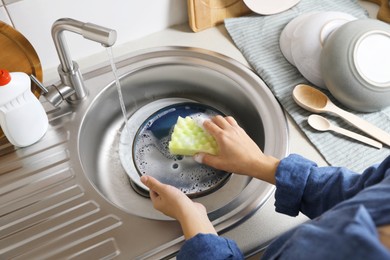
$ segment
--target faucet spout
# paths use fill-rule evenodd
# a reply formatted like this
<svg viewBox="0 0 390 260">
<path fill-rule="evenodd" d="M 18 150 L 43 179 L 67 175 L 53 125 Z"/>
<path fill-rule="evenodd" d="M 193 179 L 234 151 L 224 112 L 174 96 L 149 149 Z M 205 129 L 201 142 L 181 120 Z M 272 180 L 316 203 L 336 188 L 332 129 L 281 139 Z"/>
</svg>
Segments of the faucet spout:
<svg viewBox="0 0 390 260">
<path fill-rule="evenodd" d="M 71 96 L 71 100 L 79 100 L 84 98 L 87 94 L 87 90 L 85 89 L 83 79 L 77 63 L 72 60 L 65 38 L 64 33 L 66 30 L 81 35 L 85 38 L 102 44 L 103 46 L 108 47 L 112 46 L 115 42 L 117 37 L 116 31 L 111 29 L 90 23 L 85 23 L 69 18 L 62 18 L 55 22 L 52 27 L 52 36 L 58 55 L 60 62 L 58 69 L 62 83 L 63 84 L 72 87 L 75 91 L 75 95 Z"/>
</svg>

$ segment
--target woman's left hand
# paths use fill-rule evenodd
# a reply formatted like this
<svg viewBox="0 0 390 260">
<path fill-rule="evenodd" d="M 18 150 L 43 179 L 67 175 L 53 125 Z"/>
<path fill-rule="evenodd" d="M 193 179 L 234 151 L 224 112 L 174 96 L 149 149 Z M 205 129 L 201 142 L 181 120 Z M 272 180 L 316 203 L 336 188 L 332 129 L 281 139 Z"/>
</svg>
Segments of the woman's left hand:
<svg viewBox="0 0 390 260">
<path fill-rule="evenodd" d="M 206 209 L 202 204 L 194 202 L 178 189 L 170 185 L 163 184 L 154 178 L 153 177 L 144 175 L 141 178 L 142 183 L 150 189 L 150 195 L 154 208 L 168 216 L 178 220 L 182 227 L 185 238 L 188 239 L 199 233 L 209 233 L 216 234 L 215 230 L 208 218 Z"/>
</svg>

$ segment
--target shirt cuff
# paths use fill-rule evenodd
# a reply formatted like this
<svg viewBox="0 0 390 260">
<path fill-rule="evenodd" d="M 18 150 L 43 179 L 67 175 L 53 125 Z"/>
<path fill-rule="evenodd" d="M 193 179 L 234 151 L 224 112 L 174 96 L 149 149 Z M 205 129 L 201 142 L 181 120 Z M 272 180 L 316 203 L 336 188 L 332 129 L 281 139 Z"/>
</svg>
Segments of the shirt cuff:
<svg viewBox="0 0 390 260">
<path fill-rule="evenodd" d="M 204 234 L 200 233 L 185 242 L 178 254 L 177 257 L 178 260 L 183 259 L 195 259 L 203 260 L 212 259 L 244 259 L 242 254 L 236 243 L 232 240 L 212 234 Z"/>
<path fill-rule="evenodd" d="M 286 214 L 292 216 L 296 216 L 299 214 L 301 202 L 304 191 L 308 178 L 310 174 L 310 168 L 318 166 L 313 162 L 308 160 L 299 155 L 295 154 L 292 154 L 287 157 L 281 160 L 278 166 L 277 170 L 275 174 L 276 183 L 275 200 L 275 210 L 280 213 Z"/>
</svg>

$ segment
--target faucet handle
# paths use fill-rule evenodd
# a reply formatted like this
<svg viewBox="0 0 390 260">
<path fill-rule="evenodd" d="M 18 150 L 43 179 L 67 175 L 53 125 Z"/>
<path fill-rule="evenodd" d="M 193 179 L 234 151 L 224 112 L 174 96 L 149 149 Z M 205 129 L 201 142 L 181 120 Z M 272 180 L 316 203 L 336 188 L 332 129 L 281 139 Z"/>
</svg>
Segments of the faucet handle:
<svg viewBox="0 0 390 260">
<path fill-rule="evenodd" d="M 75 90 L 69 86 L 63 84 L 53 85 L 50 86 L 49 89 L 42 84 L 34 75 L 30 75 L 31 80 L 42 90 L 43 94 L 47 101 L 49 101 L 52 105 L 56 107 L 60 105 L 62 101 L 66 99 L 75 93 Z"/>
<path fill-rule="evenodd" d="M 47 101 L 49 101 L 53 106 L 58 107 L 62 102 L 71 96 L 75 93 L 75 90 L 71 87 L 67 85 L 61 84 L 61 81 L 59 85 L 51 85 L 49 91 L 46 93 L 44 95 Z"/>
<path fill-rule="evenodd" d="M 32 74 L 31 73 L 30 78 L 32 81 L 34 83 L 41 89 L 44 94 L 48 93 L 48 89 Z"/>
</svg>

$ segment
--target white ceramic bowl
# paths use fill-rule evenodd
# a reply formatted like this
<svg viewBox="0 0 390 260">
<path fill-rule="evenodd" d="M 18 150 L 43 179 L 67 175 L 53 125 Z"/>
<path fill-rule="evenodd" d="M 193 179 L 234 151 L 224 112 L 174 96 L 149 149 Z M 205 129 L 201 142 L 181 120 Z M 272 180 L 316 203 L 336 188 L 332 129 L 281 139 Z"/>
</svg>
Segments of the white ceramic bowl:
<svg viewBox="0 0 390 260">
<path fill-rule="evenodd" d="M 280 35 L 279 44 L 280 42 L 280 47 L 281 51 L 284 56 L 289 62 L 290 63 L 295 66 L 294 59 L 293 61 L 291 50 L 291 43 L 293 36 L 293 34 L 295 30 L 302 20 L 306 19 L 306 17 L 310 16 L 315 13 L 319 13 L 317 12 L 308 12 L 310 13 L 305 13 L 296 17 L 293 19 L 285 26 Z"/>
<path fill-rule="evenodd" d="M 287 24 L 283 30 L 280 37 L 280 47 L 283 54 L 290 63 L 297 67 L 297 68 L 304 77 L 313 84 L 322 88 L 326 88 L 320 70 L 320 56 L 324 42 L 331 33 L 342 25 L 357 18 L 347 13 L 332 11 L 327 12 L 317 12 L 305 13 L 296 17 Z"/>
<path fill-rule="evenodd" d="M 339 12 L 319 12 L 311 15 L 302 20 L 298 25 L 294 31 L 291 43 L 291 52 L 295 65 L 302 75 L 309 81 L 315 85 L 322 88 L 326 88 L 325 84 L 322 78 L 320 67 L 320 56 L 325 41 L 332 32 L 347 22 L 357 19 L 350 14 Z"/>
<path fill-rule="evenodd" d="M 335 98 L 345 105 L 357 111 L 368 112 L 380 110 L 390 105 L 390 25 L 380 21 L 372 19 L 363 19 L 350 22 L 342 26 L 331 34 L 325 43 L 320 59 L 321 73 L 327 87 Z"/>
<path fill-rule="evenodd" d="M 279 13 L 285 11 L 290 8 L 294 6 L 300 2 L 300 0 L 281 0 L 277 1 L 273 0 L 243 0 L 246 5 L 250 9 L 254 12 L 263 15 L 269 15 Z"/>
</svg>

